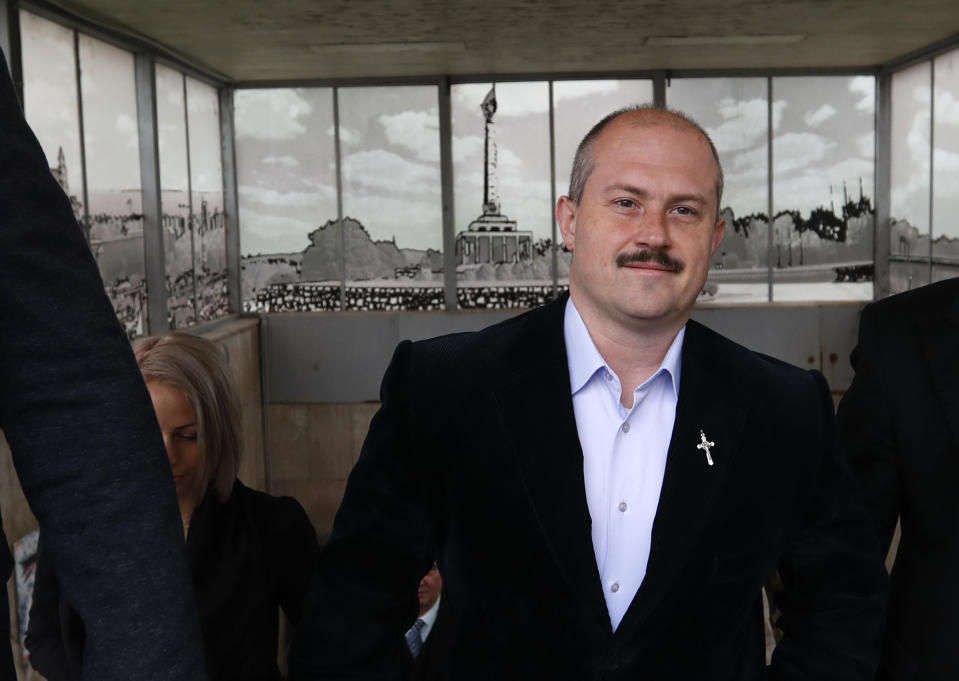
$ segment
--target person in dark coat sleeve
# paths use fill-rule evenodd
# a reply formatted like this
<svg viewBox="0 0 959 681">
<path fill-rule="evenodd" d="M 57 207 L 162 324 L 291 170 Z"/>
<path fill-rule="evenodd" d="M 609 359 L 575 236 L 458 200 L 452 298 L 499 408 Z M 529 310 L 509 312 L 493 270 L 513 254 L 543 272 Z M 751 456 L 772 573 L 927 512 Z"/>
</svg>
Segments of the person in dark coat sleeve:
<svg viewBox="0 0 959 681">
<path fill-rule="evenodd" d="M 862 313 L 857 347 L 850 358 L 856 374 L 837 411 L 843 450 L 859 483 L 880 541 L 881 555 L 886 556 L 899 520 L 901 536 L 892 571 L 892 583 L 879 678 L 885 680 L 953 681 L 959 678 L 959 660 L 954 649 L 959 633 L 959 579 L 955 578 L 959 557 L 959 334 L 959 279 L 950 279 L 869 304 Z"/>
<path fill-rule="evenodd" d="M 0 423 L 24 492 L 44 536 L 45 555 L 58 576 L 63 596 L 68 600 L 87 631 L 82 660 L 84 678 L 100 681 L 201 681 L 205 676 L 196 609 L 189 592 L 190 578 L 176 508 L 175 491 L 151 404 L 126 337 L 107 298 L 95 263 L 65 195 L 53 177 L 43 151 L 25 121 L 12 85 L 4 56 L 0 52 Z M 0 644 L 0 679 L 15 678 L 11 646 Z M 5 536 L 0 544 L 0 577 L 6 582 L 13 564 Z M 9 640 L 7 591 L 1 589 L 0 639 Z"/>
</svg>

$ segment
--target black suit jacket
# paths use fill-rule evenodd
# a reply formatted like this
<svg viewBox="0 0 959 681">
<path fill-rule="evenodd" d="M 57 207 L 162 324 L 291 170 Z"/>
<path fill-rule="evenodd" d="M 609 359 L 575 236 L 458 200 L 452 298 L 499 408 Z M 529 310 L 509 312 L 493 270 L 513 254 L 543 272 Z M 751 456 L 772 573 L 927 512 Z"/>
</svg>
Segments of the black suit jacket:
<svg viewBox="0 0 959 681">
<path fill-rule="evenodd" d="M 84 665 L 85 677 L 99 681 L 128 679 L 202 679 L 204 674 L 199 635 L 171 472 L 149 398 L 128 343 L 107 298 L 95 264 L 67 200 L 53 178 L 41 148 L 24 121 L 3 57 L 0 53 L 0 425 L 8 441 L 21 485 L 43 531 L 46 554 L 60 579 L 63 594 L 85 622 L 87 637 Z M 12 678 L 13 669 L 9 644 L 0 645 L 0 679 Z M 0 548 L 0 578 L 8 579 L 12 563 L 5 539 Z M 6 589 L 0 589 L 0 637 L 7 637 Z"/>
<path fill-rule="evenodd" d="M 768 676 L 775 679 L 870 679 L 875 667 L 885 576 L 865 514 L 852 492 L 852 479 L 835 456 L 833 406 L 823 378 L 751 352 L 690 321 L 683 346 L 680 394 L 645 580 L 616 632 L 612 631 L 594 558 L 583 473 L 583 457 L 574 420 L 563 332 L 564 298 L 478 333 L 400 344 L 384 379 L 381 404 L 348 484 L 291 659 L 292 679 L 392 679 L 401 676 L 402 634 L 416 615 L 415 585 L 437 554 L 451 630 L 451 678 L 585 681 L 589 679 L 766 679 L 761 586 L 777 565 L 788 589 L 781 599 L 783 638 Z M 715 444 L 710 467 L 698 446 L 701 428 Z"/>
<path fill-rule="evenodd" d="M 890 679 L 954 680 L 959 678 L 959 659 L 955 652 L 959 626 L 955 611 L 959 606 L 959 462 L 959 279 L 949 280 L 867 305 L 862 316 L 858 344 L 851 358 L 857 373 L 838 410 L 844 451 L 861 485 L 885 553 L 891 542 L 897 519 L 901 517 L 901 538 L 894 564 L 881 676 Z"/>
</svg>

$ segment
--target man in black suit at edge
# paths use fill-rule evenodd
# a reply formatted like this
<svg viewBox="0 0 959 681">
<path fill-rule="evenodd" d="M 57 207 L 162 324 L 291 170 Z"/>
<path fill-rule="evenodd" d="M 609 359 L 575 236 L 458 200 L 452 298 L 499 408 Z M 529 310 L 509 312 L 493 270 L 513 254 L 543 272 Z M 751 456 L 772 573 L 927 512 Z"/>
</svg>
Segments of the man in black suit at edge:
<svg viewBox="0 0 959 681">
<path fill-rule="evenodd" d="M 411 681 L 444 681 L 448 678 L 449 652 L 448 630 L 444 625 L 446 607 L 442 598 L 442 577 L 435 562 L 422 579 L 417 589 L 419 612 L 414 624 L 406 633 L 405 638 L 413 659 Z"/>
<path fill-rule="evenodd" d="M 888 680 L 953 681 L 959 677 L 959 661 L 954 646 L 959 637 L 959 581 L 955 572 L 959 561 L 959 332 L 959 279 L 951 279 L 897 295 L 866 306 L 862 315 L 857 346 L 851 357 L 856 376 L 839 406 L 840 441 L 851 468 L 858 479 L 878 533 L 882 555 L 889 549 L 898 518 L 901 524 L 901 537 L 894 563 L 879 679 Z"/>
<path fill-rule="evenodd" d="M 557 204 L 557 219 L 572 257 L 570 295 L 485 330 L 399 345 L 383 380 L 381 403 L 350 479 L 290 657 L 292 679 L 396 679 L 406 674 L 402 634 L 416 617 L 413 587 L 437 555 L 448 618 L 451 678 L 508 680 L 676 679 L 866 681 L 875 673 L 886 576 L 850 473 L 836 458 L 833 404 L 823 377 L 750 352 L 689 319 L 726 225 L 718 216 L 723 181 L 716 151 L 703 131 L 685 117 L 651 107 L 617 112 L 597 124 L 578 149 L 569 194 Z M 777 566 L 786 589 L 780 599 L 784 636 L 766 669 L 761 586 Z"/>
<path fill-rule="evenodd" d="M 67 599 L 83 620 L 87 638 L 83 661 L 83 678 L 97 681 L 206 679 L 201 640 L 171 472 L 152 407 L 130 347 L 107 298 L 95 264 L 65 196 L 53 178 L 41 148 L 25 122 L 10 79 L 5 58 L 0 51 L 0 425 L 8 441 L 23 490 L 40 525 L 46 551 Z M 10 644 L 0 645 L 0 680 L 16 679 Z M 0 552 L 0 572 L 5 582 L 14 564 L 4 536 Z M 1 589 L 0 637 L 9 638 L 6 589 Z"/>
</svg>

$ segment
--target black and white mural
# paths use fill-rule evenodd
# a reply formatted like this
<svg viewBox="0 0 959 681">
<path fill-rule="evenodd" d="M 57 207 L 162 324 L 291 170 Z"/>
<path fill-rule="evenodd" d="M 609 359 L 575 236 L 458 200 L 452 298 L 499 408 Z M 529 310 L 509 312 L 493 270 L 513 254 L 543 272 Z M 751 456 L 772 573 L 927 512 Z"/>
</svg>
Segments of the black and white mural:
<svg viewBox="0 0 959 681">
<path fill-rule="evenodd" d="M 890 290 L 894 293 L 959 275 L 959 194 L 953 189 L 959 185 L 959 50 L 954 50 L 894 74 L 892 82 L 892 127 L 890 257 Z"/>
<path fill-rule="evenodd" d="M 81 34 L 74 49 L 74 31 L 22 10 L 20 14 L 23 53 L 25 114 L 45 152 L 51 171 L 73 204 L 75 216 L 88 241 L 117 315 L 130 337 L 144 334 L 146 327 L 147 297 L 143 243 L 142 195 L 140 184 L 139 157 L 133 54 Z M 82 98 L 83 140 L 80 133 L 80 106 L 76 77 L 78 55 Z"/>
<path fill-rule="evenodd" d="M 853 77 L 793 77 L 772 79 L 772 132 L 769 128 L 769 88 L 766 78 L 673 79 L 667 90 L 667 104 L 690 115 L 708 131 L 717 147 L 726 176 L 722 212 L 727 224 L 726 236 L 714 258 L 702 302 L 767 302 L 770 267 L 773 275 L 773 300 L 780 301 L 868 300 L 872 298 L 874 213 L 874 77 Z M 769 140 L 772 144 L 773 252 L 769 252 Z"/>
</svg>

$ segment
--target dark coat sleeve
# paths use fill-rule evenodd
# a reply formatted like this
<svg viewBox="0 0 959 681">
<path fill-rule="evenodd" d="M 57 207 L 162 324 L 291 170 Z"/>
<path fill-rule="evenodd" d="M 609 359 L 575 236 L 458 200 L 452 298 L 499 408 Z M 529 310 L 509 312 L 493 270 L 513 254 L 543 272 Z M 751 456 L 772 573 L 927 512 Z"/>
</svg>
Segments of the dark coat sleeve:
<svg viewBox="0 0 959 681">
<path fill-rule="evenodd" d="M 267 529 L 272 545 L 271 558 L 277 566 L 277 595 L 280 606 L 293 626 L 299 622 L 303 608 L 303 604 L 319 552 L 319 547 L 315 530 L 302 506 L 294 498 L 282 497 L 274 500 L 275 508 L 269 520 L 270 525 Z"/>
<path fill-rule="evenodd" d="M 426 483 L 417 454 L 411 451 L 410 386 L 411 343 L 405 342 L 398 347 L 384 378 L 381 394 L 381 408 L 374 417 L 358 461 L 349 478 L 345 496 L 335 520 L 333 533 L 319 561 L 289 659 L 291 681 L 310 679 L 373 679 L 385 681 L 407 678 L 410 660 L 403 634 L 415 619 L 418 608 L 416 586 L 433 561 L 432 540 L 428 533 L 429 521 L 424 499 Z"/>
<path fill-rule="evenodd" d="M 819 403 L 821 441 L 818 465 L 810 484 L 801 523 L 779 565 L 780 575 L 785 588 L 778 601 L 782 614 L 779 624 L 785 635 L 774 652 L 769 677 L 776 681 L 872 680 L 878 663 L 888 579 L 878 551 L 877 542 L 849 469 L 838 455 L 833 403 L 825 379 L 814 371 L 818 395 L 809 397 Z"/>
<path fill-rule="evenodd" d="M 76 640 L 69 640 L 61 621 L 62 617 L 76 617 L 69 610 L 69 606 L 61 601 L 59 585 L 48 561 L 43 559 L 41 548 L 35 575 L 32 604 L 30 611 L 25 643 L 30 655 L 30 664 L 49 681 L 77 681 L 80 677 L 79 662 L 82 656 L 75 654 L 82 650 L 83 641 L 82 632 L 76 632 L 77 636 Z M 68 647 L 74 648 L 68 653 Z"/>
<path fill-rule="evenodd" d="M 201 679 L 205 676 L 195 604 L 192 595 L 171 473 L 150 401 L 127 340 L 106 297 L 99 274 L 67 200 L 53 178 L 41 148 L 25 122 L 10 81 L 5 61 L 0 57 L 0 385 L 0 426 L 6 434 L 20 482 L 44 535 L 45 557 L 56 571 L 64 597 L 75 607 L 85 626 L 84 678 L 106 681 L 133 679 Z"/>
<path fill-rule="evenodd" d="M 840 438 L 843 454 L 858 481 L 867 508 L 870 512 L 883 555 L 888 551 L 895 529 L 900 510 L 901 491 L 895 461 L 895 453 L 899 445 L 888 392 L 890 386 L 883 379 L 887 372 L 886 363 L 893 358 L 883 358 L 881 348 L 884 335 L 872 306 L 867 306 L 862 314 L 857 345 L 850 358 L 855 374 L 852 384 L 840 403 L 838 411 Z"/>
</svg>

